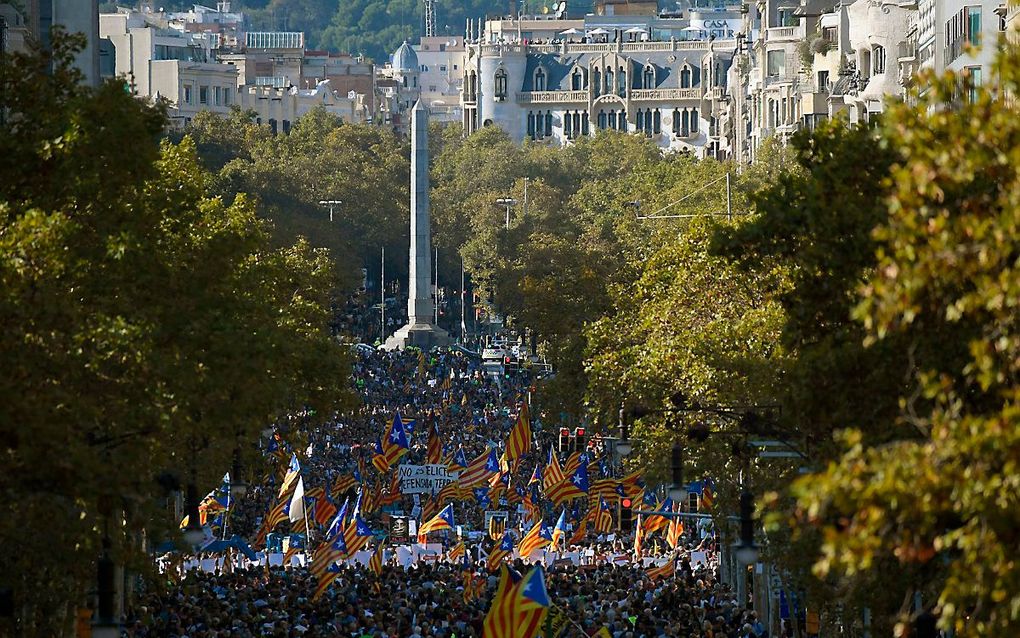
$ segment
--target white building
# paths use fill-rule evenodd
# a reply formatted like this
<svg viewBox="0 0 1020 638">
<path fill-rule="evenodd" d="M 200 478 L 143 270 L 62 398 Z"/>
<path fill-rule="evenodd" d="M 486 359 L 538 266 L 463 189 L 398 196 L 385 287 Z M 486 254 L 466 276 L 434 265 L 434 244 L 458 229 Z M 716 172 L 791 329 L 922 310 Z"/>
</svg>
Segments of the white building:
<svg viewBox="0 0 1020 638">
<path fill-rule="evenodd" d="M 268 126 L 273 133 L 289 133 L 294 122 L 313 109 L 320 106 L 330 113 L 336 115 L 346 122 L 355 123 L 363 123 L 369 120 L 371 113 L 362 94 L 341 95 L 332 89 L 329 80 L 322 80 L 314 89 L 282 88 L 266 86 L 245 86 L 240 89 L 240 105 L 242 109 L 255 111 L 257 123 Z"/>
<path fill-rule="evenodd" d="M 735 36 L 740 22 L 739 10 L 689 14 L 682 18 L 617 12 L 627 3 L 614 3 L 613 15 L 588 15 L 584 21 L 531 19 L 503 20 L 486 24 L 480 37 L 469 40 L 461 97 L 464 130 L 468 134 L 483 126 L 499 125 L 514 139 L 546 140 L 558 144 L 568 144 L 579 137 L 593 135 L 598 129 L 614 129 L 648 136 L 663 150 L 688 150 L 699 156 L 728 157 L 726 81 L 738 43 Z"/>
<path fill-rule="evenodd" d="M 163 24 L 161 14 L 152 15 L 123 9 L 116 13 L 100 15 L 100 35 L 111 42 L 114 48 L 115 74 L 130 83 L 135 94 L 141 97 L 168 100 L 171 106 L 169 115 L 173 124 L 179 126 L 185 124 L 199 112 L 207 110 L 226 114 L 237 101 L 237 69 L 232 66 L 216 63 L 214 59 L 211 40 L 203 35 L 184 32 L 158 25 Z"/>
<path fill-rule="evenodd" d="M 998 39 L 1006 30 L 1008 9 L 1004 0 L 919 0 L 918 5 L 919 16 L 918 53 L 922 68 L 931 68 L 938 72 L 949 70 L 967 73 L 978 82 L 994 82 L 991 71 L 991 65 L 996 55 Z M 967 51 L 968 45 L 980 48 L 977 52 Z"/>
<path fill-rule="evenodd" d="M 466 49 L 463 36 L 438 37 L 422 37 L 420 43 L 413 47 L 419 62 L 419 81 L 421 98 L 430 110 L 430 120 L 440 122 L 458 122 L 462 120 L 460 101 L 463 81 L 463 72 L 466 56 Z"/>
</svg>

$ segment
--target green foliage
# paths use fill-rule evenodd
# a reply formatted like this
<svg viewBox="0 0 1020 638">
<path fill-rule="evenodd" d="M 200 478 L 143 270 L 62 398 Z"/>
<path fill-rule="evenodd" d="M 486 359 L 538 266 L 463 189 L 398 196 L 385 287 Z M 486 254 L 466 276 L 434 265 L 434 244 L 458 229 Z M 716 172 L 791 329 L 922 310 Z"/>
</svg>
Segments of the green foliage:
<svg viewBox="0 0 1020 638">
<path fill-rule="evenodd" d="M 195 118 L 185 132 L 196 140 L 204 165 L 213 172 L 211 190 L 229 202 L 240 191 L 253 197 L 260 217 L 273 221 L 274 242 L 280 245 L 290 245 L 299 237 L 306 237 L 313 246 L 328 248 L 339 260 L 340 271 L 349 287 L 355 280 L 355 271 L 369 261 L 374 262 L 381 246 L 388 246 L 396 254 L 407 249 L 409 161 L 406 142 L 384 129 L 370 125 L 348 124 L 319 107 L 297 120 L 289 135 L 272 136 L 265 127 L 256 125 L 248 115 L 236 109 L 228 118 L 208 113 Z M 344 202 L 335 207 L 332 223 L 328 207 L 318 204 L 325 199 Z"/>
<path fill-rule="evenodd" d="M 108 534 L 116 561 L 127 565 L 143 556 L 143 531 L 148 542 L 165 540 L 178 523 L 165 508 L 169 494 L 155 479 L 164 472 L 208 490 L 229 466 L 234 449 L 253 458 L 259 430 L 286 412 L 308 405 L 325 412 L 343 400 L 348 357 L 326 330 L 335 276 L 327 256 L 304 243 L 273 250 L 249 200 L 240 195 L 229 204 L 206 195 L 205 180 L 190 138 L 175 146 L 157 141 L 165 122 L 163 114 L 133 99 L 114 81 L 94 91 L 81 87 L 69 63 L 76 48 L 58 33 L 53 40 L 54 56 L 14 57 L 3 93 L 10 97 L 7 123 L 0 139 L 0 326 L 0 356 L 5 362 L 0 379 L 0 489 L 5 494 L 0 540 L 9 549 L 0 585 L 14 590 L 20 635 L 65 635 L 74 608 L 91 588 L 101 539 Z"/>
<path fill-rule="evenodd" d="M 1017 324 L 1020 281 L 1017 238 L 1020 234 L 1020 124 L 1016 105 L 953 74 L 932 81 L 915 106 L 897 105 L 884 118 L 887 139 L 903 156 L 891 169 L 887 219 L 876 230 L 878 265 L 865 284 L 857 314 L 867 330 L 868 342 L 880 345 L 895 338 L 909 343 L 909 359 L 887 363 L 915 369 L 902 400 L 901 422 L 920 436 L 875 447 L 867 445 L 860 431 L 851 430 L 843 437 L 844 455 L 824 472 L 797 483 L 804 521 L 818 525 L 824 535 L 823 554 L 816 567 L 821 574 L 833 571 L 852 573 L 872 569 L 883 556 L 894 556 L 901 565 L 917 566 L 939 574 L 937 601 L 942 624 L 968 636 L 1010 636 L 1020 629 L 1020 571 L 1013 557 L 1017 546 L 1020 443 L 1020 331 Z M 1004 92 L 1015 94 L 1020 85 L 1020 53 L 1012 46 L 1000 57 L 995 74 Z M 959 99 L 970 92 L 974 100 Z"/>
</svg>

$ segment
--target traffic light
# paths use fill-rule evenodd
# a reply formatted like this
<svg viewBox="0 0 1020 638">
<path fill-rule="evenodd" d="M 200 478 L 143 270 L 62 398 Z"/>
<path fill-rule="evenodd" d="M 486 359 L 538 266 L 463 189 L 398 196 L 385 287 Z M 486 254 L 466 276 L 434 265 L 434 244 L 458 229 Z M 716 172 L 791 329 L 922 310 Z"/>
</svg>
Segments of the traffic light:
<svg viewBox="0 0 1020 638">
<path fill-rule="evenodd" d="M 562 453 L 566 452 L 569 448 L 570 442 L 570 432 L 568 428 L 562 427 L 564 428 L 560 428 L 559 434 L 558 445 L 558 452 Z"/>
<path fill-rule="evenodd" d="M 575 429 L 575 451 L 579 452 L 583 452 L 585 449 L 585 430 L 582 426 Z"/>
<path fill-rule="evenodd" d="M 620 510 L 619 521 L 620 529 L 623 533 L 629 531 L 633 524 L 632 519 L 633 514 L 632 505 L 632 500 L 629 498 L 623 498 L 620 502 Z"/>
</svg>

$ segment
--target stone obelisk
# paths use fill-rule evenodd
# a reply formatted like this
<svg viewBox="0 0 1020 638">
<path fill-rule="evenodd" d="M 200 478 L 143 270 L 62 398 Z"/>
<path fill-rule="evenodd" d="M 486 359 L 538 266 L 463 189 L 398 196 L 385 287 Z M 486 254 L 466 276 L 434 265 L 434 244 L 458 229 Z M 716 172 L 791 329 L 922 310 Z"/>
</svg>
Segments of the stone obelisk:
<svg viewBox="0 0 1020 638">
<path fill-rule="evenodd" d="M 434 307 L 432 292 L 432 251 L 430 235 L 428 127 L 429 112 L 419 99 L 411 111 L 411 177 L 410 200 L 410 234 L 408 324 L 396 331 L 383 345 L 386 350 L 402 349 L 411 345 L 427 349 L 434 346 L 448 345 L 450 341 L 448 334 L 433 323 Z"/>
</svg>

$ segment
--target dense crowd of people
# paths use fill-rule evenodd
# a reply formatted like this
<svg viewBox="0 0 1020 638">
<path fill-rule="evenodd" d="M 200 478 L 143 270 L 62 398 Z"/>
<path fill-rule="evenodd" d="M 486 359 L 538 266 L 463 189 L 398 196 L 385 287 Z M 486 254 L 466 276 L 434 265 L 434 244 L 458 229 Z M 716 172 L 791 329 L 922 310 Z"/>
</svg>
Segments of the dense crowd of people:
<svg viewBox="0 0 1020 638">
<path fill-rule="evenodd" d="M 315 580 L 305 569 L 253 568 L 226 573 L 191 572 L 169 595 L 149 595 L 140 600 L 134 612 L 136 619 L 126 634 L 132 638 L 257 638 L 307 638 L 333 636 L 388 638 L 445 638 L 482 636 L 482 623 L 490 602 L 489 593 L 496 585 L 496 576 L 487 576 L 486 592 L 475 598 L 464 597 L 463 570 L 459 564 L 422 564 L 407 569 L 387 564 L 379 576 L 360 566 L 346 568 L 325 596 L 313 602 Z M 717 582 L 708 568 L 692 567 L 682 559 L 674 577 L 654 583 L 639 566 L 604 564 L 587 568 L 555 566 L 548 569 L 546 583 L 551 601 L 570 619 L 562 635 L 573 637 L 592 636 L 604 628 L 615 638 L 667 637 L 698 638 L 759 638 L 766 630 L 754 612 L 742 610 L 728 587 Z M 486 578 L 484 566 L 473 565 L 477 578 Z M 527 566 L 517 561 L 512 567 L 522 573 Z"/>
<path fill-rule="evenodd" d="M 453 498 L 456 521 L 464 535 L 448 530 L 429 541 L 444 543 L 444 552 L 464 540 L 467 557 L 399 564 L 391 547 L 377 571 L 352 561 L 342 562 L 336 579 L 320 598 L 315 596 L 317 580 L 308 568 L 297 565 L 270 566 L 267 558 L 251 562 L 236 553 L 213 569 L 184 571 L 181 558 L 165 562 L 165 585 L 135 599 L 127 615 L 127 637 L 215 638 L 347 636 L 381 638 L 447 638 L 479 636 L 499 577 L 484 560 L 499 542 L 499 535 L 484 528 L 484 512 L 489 508 L 508 512 L 506 528 L 517 544 L 539 518 L 551 526 L 562 511 L 569 522 L 555 557 L 574 552 L 574 560 L 547 561 L 546 584 L 554 609 L 569 620 L 559 635 L 628 638 L 671 636 L 690 638 L 761 638 L 767 634 L 761 622 L 738 604 L 729 588 L 719 582 L 711 532 L 694 524 L 678 539 L 666 544 L 663 532 L 644 541 L 641 557 L 677 565 L 674 574 L 650 575 L 649 565 L 618 557 L 633 555 L 635 529 L 591 530 L 575 535 L 575 528 L 599 498 L 573 500 L 558 506 L 539 495 L 528 512 L 521 505 L 521 495 L 540 491 L 531 479 L 534 470 L 546 471 L 554 435 L 536 414 L 530 417 L 533 441 L 490 500 L 483 490 Z M 376 535 L 370 548 L 382 542 L 390 515 L 421 517 L 431 496 L 392 493 L 394 468 L 382 473 L 370 461 L 397 412 L 408 426 L 408 449 L 398 463 L 425 464 L 430 436 L 438 432 L 444 461 L 459 453 L 469 461 L 490 448 L 502 453 L 527 401 L 533 379 L 524 371 L 490 374 L 477 358 L 460 350 L 386 352 L 357 348 L 351 381 L 360 400 L 358 409 L 323 420 L 312 414 L 296 415 L 277 425 L 274 438 L 264 443 L 271 468 L 263 484 L 255 486 L 214 523 L 228 526 L 229 534 L 256 540 L 255 550 L 280 551 L 273 539 L 289 535 L 310 551 L 323 539 L 328 522 L 288 521 L 265 531 L 266 515 L 278 501 L 281 481 L 291 457 L 297 457 L 306 494 L 318 488 L 336 504 L 373 493 L 387 498 L 358 512 Z M 622 478 L 624 469 L 596 442 L 590 442 L 580 461 L 595 469 L 591 480 Z M 645 502 L 655 505 L 657 494 L 641 485 Z M 343 494 L 334 492 L 338 477 L 349 477 Z M 513 557 L 512 569 L 523 574 L 529 566 Z"/>
</svg>

